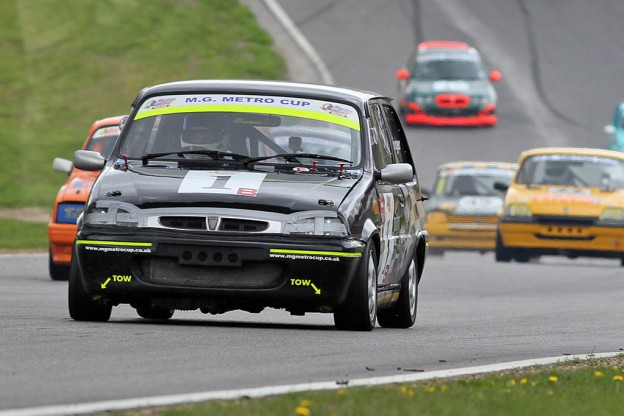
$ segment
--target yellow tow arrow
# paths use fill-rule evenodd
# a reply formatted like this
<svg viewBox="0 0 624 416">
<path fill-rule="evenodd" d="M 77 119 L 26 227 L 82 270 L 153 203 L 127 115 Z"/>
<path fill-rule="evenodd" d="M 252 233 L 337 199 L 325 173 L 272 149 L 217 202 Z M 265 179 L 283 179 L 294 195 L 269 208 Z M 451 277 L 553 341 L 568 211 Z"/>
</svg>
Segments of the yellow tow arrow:
<svg viewBox="0 0 624 416">
<path fill-rule="evenodd" d="M 101 284 L 101 288 L 103 289 L 106 289 L 107 284 L 111 281 L 111 280 L 110 276 L 105 282 Z"/>
<path fill-rule="evenodd" d="M 312 283 L 311 282 L 311 287 L 315 290 L 315 294 L 320 295 L 321 293 L 321 289 L 319 289 Z"/>
</svg>

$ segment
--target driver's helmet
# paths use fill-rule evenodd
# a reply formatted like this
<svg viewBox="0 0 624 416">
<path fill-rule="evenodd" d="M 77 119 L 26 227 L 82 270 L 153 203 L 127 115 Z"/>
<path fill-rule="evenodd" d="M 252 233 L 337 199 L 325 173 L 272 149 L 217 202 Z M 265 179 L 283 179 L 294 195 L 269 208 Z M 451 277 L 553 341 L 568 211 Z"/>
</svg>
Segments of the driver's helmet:
<svg viewBox="0 0 624 416">
<path fill-rule="evenodd" d="M 569 180 L 570 173 L 566 163 L 562 161 L 547 161 L 544 172 L 544 182 L 548 184 L 566 184 Z"/>
<path fill-rule="evenodd" d="M 200 113 L 198 114 L 192 114 L 186 117 L 184 123 L 184 128 L 181 135 L 181 144 L 182 148 L 189 148 L 192 150 L 205 150 L 228 151 L 228 136 L 227 123 L 223 115 L 210 113 Z"/>
</svg>

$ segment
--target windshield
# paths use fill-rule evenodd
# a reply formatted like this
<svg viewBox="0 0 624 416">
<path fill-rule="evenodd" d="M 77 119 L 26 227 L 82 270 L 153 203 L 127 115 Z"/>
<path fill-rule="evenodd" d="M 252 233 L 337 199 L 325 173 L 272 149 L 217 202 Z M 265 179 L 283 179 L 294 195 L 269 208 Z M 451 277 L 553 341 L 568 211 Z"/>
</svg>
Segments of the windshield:
<svg viewBox="0 0 624 416">
<path fill-rule="evenodd" d="M 98 129 L 94 132 L 85 145 L 84 150 L 98 151 L 105 159 L 109 159 L 116 141 L 120 133 L 120 129 L 118 125 L 114 125 L 110 126 L 105 126 Z"/>
<path fill-rule="evenodd" d="M 361 157 L 360 122 L 357 110 L 347 104 L 308 99 L 276 96 L 215 95 L 175 95 L 149 98 L 140 106 L 130 129 L 121 146 L 120 153 L 125 154 L 131 159 L 138 159 L 149 154 L 172 153 L 169 158 L 178 159 L 176 152 L 207 150 L 247 156 L 253 158 L 292 153 L 311 153 L 339 157 L 359 164 Z M 336 161 L 319 159 L 317 164 L 336 166 Z M 267 159 L 261 163 L 284 163 L 283 158 Z M 203 156 L 194 154 L 195 158 Z"/>
<path fill-rule="evenodd" d="M 624 187 L 624 161 L 606 157 L 582 155 L 574 155 L 555 154 L 551 155 L 538 155 L 526 159 L 519 171 L 516 180 L 517 184 L 532 185 L 586 186 L 615 189 Z"/>
<path fill-rule="evenodd" d="M 447 59 L 425 59 L 417 61 L 415 66 L 414 77 L 418 79 L 433 80 L 476 80 L 486 78 L 486 75 L 479 61 L 475 59 Z"/>
<path fill-rule="evenodd" d="M 508 186 L 511 181 L 514 171 L 511 169 L 498 169 L 490 168 L 486 169 L 476 168 L 461 168 L 444 170 L 440 172 L 434 186 L 434 194 L 438 196 L 450 197 L 473 196 L 501 196 L 501 191 L 494 189 L 494 182 L 506 183 Z"/>
</svg>

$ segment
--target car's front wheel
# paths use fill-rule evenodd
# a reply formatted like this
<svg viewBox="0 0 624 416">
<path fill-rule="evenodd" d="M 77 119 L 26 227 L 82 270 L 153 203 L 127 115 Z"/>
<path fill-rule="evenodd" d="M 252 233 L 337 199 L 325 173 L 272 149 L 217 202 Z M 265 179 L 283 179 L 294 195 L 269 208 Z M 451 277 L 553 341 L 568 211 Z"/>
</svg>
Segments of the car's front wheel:
<svg viewBox="0 0 624 416">
<path fill-rule="evenodd" d="M 104 322 L 109 320 L 112 310 L 112 305 L 103 304 L 93 300 L 85 291 L 80 280 L 78 263 L 77 263 L 75 250 L 74 250 L 70 267 L 68 289 L 68 304 L 70 317 L 77 321 L 87 321 Z"/>
<path fill-rule="evenodd" d="M 495 254 L 495 258 L 497 262 L 510 262 L 512 259 L 512 255 L 511 250 L 506 248 L 503 243 L 502 238 L 499 231 L 497 231 L 496 238 Z"/>
<path fill-rule="evenodd" d="M 69 266 L 61 264 L 54 263 L 51 249 L 49 249 L 49 274 L 51 279 L 57 281 L 67 281 L 69 277 Z"/>
<path fill-rule="evenodd" d="M 338 329 L 365 331 L 370 331 L 374 328 L 377 318 L 377 254 L 373 242 L 369 241 L 364 252 L 359 268 L 358 273 L 354 278 L 346 298 L 345 302 L 334 310 L 334 320 L 335 324 Z"/>
<path fill-rule="evenodd" d="M 417 313 L 418 283 L 417 269 L 414 259 L 412 259 L 408 269 L 402 279 L 399 298 L 393 306 L 387 309 L 383 309 L 378 312 L 378 321 L 381 327 L 398 328 L 408 328 L 414 325 Z"/>
</svg>

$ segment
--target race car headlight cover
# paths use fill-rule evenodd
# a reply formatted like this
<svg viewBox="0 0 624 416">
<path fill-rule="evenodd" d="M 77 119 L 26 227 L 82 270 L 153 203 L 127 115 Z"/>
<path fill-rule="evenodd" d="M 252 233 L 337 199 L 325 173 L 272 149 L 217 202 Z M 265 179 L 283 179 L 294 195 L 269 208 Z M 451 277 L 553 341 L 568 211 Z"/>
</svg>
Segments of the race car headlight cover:
<svg viewBox="0 0 624 416">
<path fill-rule="evenodd" d="M 600 220 L 613 221 L 624 221 L 624 209 L 620 208 L 606 208 L 602 213 L 600 216 Z"/>
<path fill-rule="evenodd" d="M 348 235 L 347 229 L 343 221 L 339 218 L 335 212 L 321 211 L 309 211 L 292 214 L 287 222 L 283 225 L 283 234 L 296 235 L 331 236 L 344 237 Z"/>
<path fill-rule="evenodd" d="M 89 207 L 83 216 L 83 224 L 88 225 L 113 225 L 127 227 L 138 227 L 138 220 L 135 214 L 137 208 L 130 204 L 118 203 L 103 203 L 99 202 L 94 206 Z"/>
<path fill-rule="evenodd" d="M 447 222 L 447 217 L 446 213 L 439 211 L 433 211 L 426 214 L 426 222 L 433 223 L 443 223 Z"/>
</svg>

